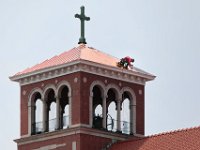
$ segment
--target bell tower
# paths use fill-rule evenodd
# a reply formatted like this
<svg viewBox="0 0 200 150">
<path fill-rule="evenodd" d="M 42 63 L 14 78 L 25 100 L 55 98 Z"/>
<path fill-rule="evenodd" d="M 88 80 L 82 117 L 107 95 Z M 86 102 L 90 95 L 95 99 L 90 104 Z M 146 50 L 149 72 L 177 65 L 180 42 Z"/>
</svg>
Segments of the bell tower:
<svg viewBox="0 0 200 150">
<path fill-rule="evenodd" d="M 20 138 L 14 141 L 18 144 L 18 150 L 49 150 L 53 149 L 58 150 L 106 150 L 114 142 L 125 140 L 129 138 L 137 138 L 144 135 L 144 121 L 145 83 L 154 79 L 156 77 L 134 66 L 131 66 L 131 60 L 127 57 L 120 59 L 107 54 L 86 45 L 86 41 L 84 35 L 84 20 L 91 20 L 84 15 L 84 7 L 81 7 L 81 14 L 74 15 L 81 20 L 81 36 L 78 46 L 62 53 L 34 66 L 20 72 L 9 78 L 13 81 L 19 82 L 20 86 L 20 115 L 21 123 Z"/>
</svg>

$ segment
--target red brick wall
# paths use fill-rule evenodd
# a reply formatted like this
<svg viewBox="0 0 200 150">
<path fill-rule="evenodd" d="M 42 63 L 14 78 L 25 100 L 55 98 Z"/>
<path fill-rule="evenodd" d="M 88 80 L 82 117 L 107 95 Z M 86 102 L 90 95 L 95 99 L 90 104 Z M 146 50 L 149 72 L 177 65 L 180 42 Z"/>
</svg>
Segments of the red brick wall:
<svg viewBox="0 0 200 150">
<path fill-rule="evenodd" d="M 81 106 L 84 106 L 82 107 L 81 108 L 81 116 L 82 114 L 81 122 L 84 123 L 89 123 L 89 102 L 90 86 L 92 83 L 92 82 L 97 80 L 103 82 L 106 86 L 111 83 L 116 85 L 120 87 L 119 84 L 120 83 L 122 84 L 121 88 L 124 87 L 128 87 L 132 88 L 135 93 L 136 97 L 136 102 L 137 106 L 136 111 L 137 116 L 136 117 L 136 130 L 137 134 L 144 134 L 144 86 L 142 85 L 135 84 L 121 81 L 114 79 L 107 78 L 100 76 L 82 72 L 81 75 L 81 89 L 80 93 L 81 97 Z M 83 79 L 85 76 L 87 79 L 87 83 L 85 83 L 84 84 Z M 140 90 L 142 90 L 142 94 L 140 96 L 139 91 Z M 105 83 L 105 80 L 107 80 L 107 83 Z"/>
<path fill-rule="evenodd" d="M 62 146 L 55 149 L 58 150 L 72 150 L 72 142 L 75 141 L 77 142 L 77 150 L 80 150 L 80 135 L 78 134 L 74 135 L 73 135 L 57 138 L 52 139 L 39 142 L 34 142 L 29 144 L 21 145 L 18 146 L 18 150 L 29 150 L 36 149 L 42 147 L 48 146 L 56 144 L 57 145 L 61 144 L 65 144 L 65 146 Z"/>
<path fill-rule="evenodd" d="M 21 90 L 20 93 L 21 91 L 20 98 L 21 98 L 20 103 L 20 132 L 21 130 L 20 134 L 21 136 L 24 135 L 28 134 L 28 94 L 25 95 L 25 96 L 22 94 L 25 89 L 26 88 L 22 88 L 21 86 Z M 26 89 L 27 93 L 30 93 L 27 91 Z"/>
<path fill-rule="evenodd" d="M 112 141 L 112 140 L 107 138 L 94 136 L 85 134 L 75 134 L 77 135 L 72 135 L 58 138 L 50 139 L 51 140 L 46 140 L 38 142 L 33 142 L 31 143 L 18 146 L 18 150 L 28 150 L 37 149 L 41 147 L 51 146 L 55 144 L 58 145 L 62 145 L 60 144 L 64 145 L 57 148 L 55 149 L 58 150 L 72 150 L 72 142 L 76 142 L 76 150 L 102 150 L 102 148 L 106 146 L 106 145 Z"/>
<path fill-rule="evenodd" d="M 102 150 L 102 148 L 103 148 L 109 143 L 112 141 L 111 139 L 100 137 L 90 135 L 82 134 L 80 136 L 80 144 L 81 150 Z"/>
<path fill-rule="evenodd" d="M 128 87 L 132 88 L 136 95 L 137 103 L 137 111 L 136 109 L 137 115 L 137 129 L 136 129 L 138 134 L 144 134 L 144 86 L 126 82 L 120 81 L 113 79 L 107 78 L 100 76 L 82 72 L 78 72 L 80 73 L 75 73 L 52 79 L 40 82 L 27 85 L 21 87 L 21 135 L 24 135 L 28 134 L 28 97 L 30 93 L 33 89 L 37 87 L 42 89 L 43 90 L 47 84 L 53 84 L 56 86 L 61 81 L 65 80 L 69 82 L 71 86 L 72 92 L 72 124 L 76 124 L 80 123 L 85 124 L 89 124 L 89 102 L 90 86 L 92 82 L 98 80 L 104 83 L 106 86 L 111 83 L 116 85 L 120 87 L 119 84 L 120 82 L 122 85 L 121 87 L 129 86 Z M 83 81 L 83 77 L 87 78 L 87 82 L 85 84 Z M 78 79 L 77 83 L 73 82 L 75 78 L 79 78 Z M 139 94 L 139 90 L 142 90 L 142 95 Z M 23 91 L 27 91 L 25 95 L 23 95 Z M 107 83 L 105 83 L 105 80 L 107 80 Z"/>
<path fill-rule="evenodd" d="M 80 78 L 80 73 L 75 73 L 68 75 L 59 77 L 44 81 L 35 83 L 28 85 L 21 86 L 21 110 L 20 114 L 21 118 L 21 135 L 25 135 L 28 134 L 28 100 L 29 96 L 34 88 L 41 88 L 43 91 L 46 85 L 47 86 L 48 84 L 52 84 L 56 86 L 60 82 L 64 80 L 68 81 L 71 86 L 72 92 L 72 106 L 75 108 L 72 108 L 72 113 L 74 113 L 76 117 L 72 118 L 73 119 L 72 122 L 73 124 L 78 123 L 79 123 L 80 119 L 80 112 L 78 108 L 80 108 L 80 103 L 79 105 L 80 99 L 79 92 L 80 88 L 79 83 L 79 79 L 77 83 L 74 83 L 74 78 Z M 24 95 L 23 96 L 23 91 L 26 91 L 26 94 Z M 57 83 L 56 81 L 57 79 Z"/>
</svg>

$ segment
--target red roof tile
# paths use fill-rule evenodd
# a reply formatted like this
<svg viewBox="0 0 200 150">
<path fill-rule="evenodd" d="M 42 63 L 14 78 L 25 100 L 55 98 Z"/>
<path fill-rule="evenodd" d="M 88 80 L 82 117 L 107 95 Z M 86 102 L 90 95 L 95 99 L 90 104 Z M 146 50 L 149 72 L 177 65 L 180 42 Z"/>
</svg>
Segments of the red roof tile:
<svg viewBox="0 0 200 150">
<path fill-rule="evenodd" d="M 172 132 L 166 133 L 161 134 L 147 137 L 137 140 L 131 140 L 117 143 L 112 146 L 110 150 L 200 150 L 200 127 L 194 127 L 196 128 L 185 129 Z"/>
<path fill-rule="evenodd" d="M 66 51 L 57 56 L 54 56 L 53 58 L 45 60 L 45 61 L 34 66 L 30 68 L 28 68 L 14 75 L 15 76 L 23 75 L 44 69 L 49 68 L 56 66 L 62 65 L 68 63 L 78 60 L 84 60 L 101 64 L 113 67 L 117 67 L 117 62 L 121 61 L 117 58 L 102 52 L 90 47 L 85 46 L 87 45 L 82 44 L 68 51 Z M 132 71 L 150 75 L 152 75 L 142 70 L 135 67 L 132 70 Z"/>
<path fill-rule="evenodd" d="M 16 75 L 20 75 L 32 72 L 46 68 L 47 68 L 60 65 L 71 62 L 77 60 L 85 60 L 93 62 L 110 66 L 115 66 L 116 68 L 116 64 L 119 60 L 119 59 L 97 50 L 86 46 L 87 45 L 81 45 L 79 46 L 74 48 L 68 51 L 66 51 L 57 56 L 54 56 L 53 58 L 46 60 L 45 61 L 30 68 L 28 68 L 22 71 L 17 73 Z"/>
</svg>

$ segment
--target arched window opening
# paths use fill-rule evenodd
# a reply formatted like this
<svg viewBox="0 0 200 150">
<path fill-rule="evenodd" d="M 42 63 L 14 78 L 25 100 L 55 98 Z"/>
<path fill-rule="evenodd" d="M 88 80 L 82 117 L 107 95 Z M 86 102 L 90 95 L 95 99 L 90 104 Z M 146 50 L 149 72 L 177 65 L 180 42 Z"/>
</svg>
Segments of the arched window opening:
<svg viewBox="0 0 200 150">
<path fill-rule="evenodd" d="M 72 117 L 68 115 L 70 115 L 69 112 L 69 100 L 68 93 L 69 95 L 69 90 L 67 86 L 62 86 L 60 90 L 60 110 L 61 108 L 59 116 L 60 117 L 59 121 L 60 119 L 59 125 L 60 123 L 60 127 L 58 128 L 63 129 L 70 127 L 69 126 L 69 118 Z"/>
<path fill-rule="evenodd" d="M 35 105 L 36 106 L 35 109 L 35 132 L 38 134 L 42 132 L 43 130 L 43 125 L 42 121 L 43 117 L 42 119 L 43 109 L 43 104 L 41 100 L 42 99 L 37 99 Z"/>
<path fill-rule="evenodd" d="M 45 119 L 47 124 L 46 125 L 46 131 L 55 131 L 56 129 L 56 104 L 55 93 L 53 89 L 49 89 L 46 99 L 47 109 L 47 114 L 46 119 Z"/>
<path fill-rule="evenodd" d="M 122 133 L 126 134 L 130 134 L 130 100 L 127 98 L 125 98 L 122 104 L 121 117 L 121 127 Z"/>
<path fill-rule="evenodd" d="M 108 108 L 107 121 L 107 130 L 110 131 L 116 132 L 117 130 L 117 118 L 116 120 L 117 114 L 116 108 L 116 104 L 113 100 L 113 102 L 111 102 Z"/>
<path fill-rule="evenodd" d="M 124 91 L 122 97 L 123 102 L 122 107 L 122 115 L 121 113 L 122 123 L 121 121 L 122 132 L 126 134 L 131 134 L 135 133 L 136 121 L 136 104 L 134 102 L 133 95 L 128 91 Z"/>
<path fill-rule="evenodd" d="M 30 105 L 31 111 L 31 134 L 34 134 L 41 133 L 42 129 L 42 124 L 39 118 L 42 115 L 38 113 L 36 113 L 40 111 L 39 101 L 41 101 L 41 94 L 39 92 L 35 92 L 37 93 L 34 93 L 31 99 L 31 107 Z"/>
<path fill-rule="evenodd" d="M 102 92 L 99 86 L 94 86 L 93 91 L 93 127 L 98 129 L 102 129 L 103 128 L 102 124 L 103 126 L 102 110 Z"/>
<path fill-rule="evenodd" d="M 117 130 L 117 102 L 116 91 L 112 89 L 109 89 L 107 94 L 108 98 L 107 96 L 107 102 L 105 103 L 109 104 L 107 108 L 108 112 L 107 110 L 107 130 L 110 131 L 116 132 Z"/>
<path fill-rule="evenodd" d="M 49 117 L 49 129 L 50 133 L 51 131 L 55 131 L 56 129 L 56 104 L 57 103 L 53 102 L 50 104 Z"/>
</svg>

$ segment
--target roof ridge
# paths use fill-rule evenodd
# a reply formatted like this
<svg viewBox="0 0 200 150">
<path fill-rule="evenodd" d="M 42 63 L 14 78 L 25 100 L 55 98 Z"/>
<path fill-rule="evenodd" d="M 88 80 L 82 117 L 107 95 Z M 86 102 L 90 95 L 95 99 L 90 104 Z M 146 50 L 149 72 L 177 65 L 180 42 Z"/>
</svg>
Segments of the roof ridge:
<svg viewBox="0 0 200 150">
<path fill-rule="evenodd" d="M 80 61 L 82 52 L 81 50 L 85 48 L 86 48 L 88 47 L 84 44 L 81 44 L 77 47 L 75 48 L 79 51 L 78 55 L 79 54 L 78 58 Z"/>
<path fill-rule="evenodd" d="M 184 128 L 171 131 L 160 133 L 148 136 L 140 137 L 136 139 L 130 139 L 126 141 L 122 141 L 118 143 L 115 144 L 118 144 L 123 143 L 136 142 L 140 140 L 146 140 L 144 139 L 154 138 L 162 136 L 176 133 L 185 131 L 192 130 L 200 128 L 200 125 L 198 126 L 188 128 Z"/>
<path fill-rule="evenodd" d="M 88 61 L 88 62 L 100 64 L 112 67 L 117 67 L 117 63 L 121 60 L 120 59 L 107 53 L 103 51 L 101 51 L 92 47 L 89 47 L 85 44 L 80 44 L 71 49 L 63 52 L 50 58 L 40 62 L 33 66 L 23 70 L 14 75 L 13 77 L 19 76 L 24 74 L 24 75 L 29 73 L 45 69 L 46 68 L 50 68 L 54 66 L 58 66 L 64 64 L 75 61 L 79 61 L 81 60 Z M 153 77 L 152 75 L 135 67 L 135 69 L 130 71 L 143 75 L 150 75 Z"/>
<path fill-rule="evenodd" d="M 176 133 L 185 131 L 192 130 L 200 128 L 200 125 L 198 126 L 188 128 L 184 128 L 173 130 L 160 133 L 147 136 L 144 138 L 149 138 L 153 137 L 162 136 L 163 135 Z"/>
<path fill-rule="evenodd" d="M 110 57 L 120 60 L 120 58 L 113 56 L 110 54 L 103 51 L 101 51 L 93 47 L 89 46 L 86 47 L 90 49 L 91 49 L 100 53 L 102 53 Z"/>
</svg>

